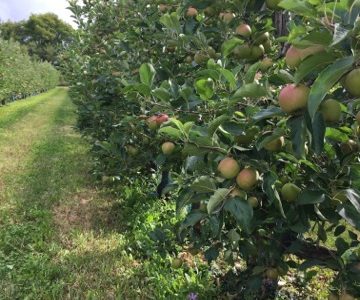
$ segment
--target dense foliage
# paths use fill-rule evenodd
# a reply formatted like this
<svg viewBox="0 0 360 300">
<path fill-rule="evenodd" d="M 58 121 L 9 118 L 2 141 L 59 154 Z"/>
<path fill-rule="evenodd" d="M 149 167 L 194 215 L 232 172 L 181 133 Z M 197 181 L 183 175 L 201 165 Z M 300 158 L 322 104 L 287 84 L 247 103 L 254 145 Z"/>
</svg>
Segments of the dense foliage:
<svg viewBox="0 0 360 300">
<path fill-rule="evenodd" d="M 207 261 L 215 260 L 220 256 L 230 264 L 242 260 L 246 262 L 246 271 L 235 280 L 231 291 L 244 299 L 267 298 L 275 295 L 278 277 L 293 269 L 305 270 L 316 265 L 335 270 L 332 297 L 346 299 L 360 295 L 359 260 L 360 199 L 359 110 L 359 56 L 358 47 L 360 2 L 351 0 L 329 1 L 298 0 L 264 1 L 182 1 L 159 3 L 152 1 L 110 1 L 94 0 L 70 5 L 79 24 L 78 41 L 63 58 L 72 87 L 71 93 L 78 106 L 79 126 L 92 140 L 96 163 L 96 173 L 105 181 L 118 180 L 131 183 L 135 177 L 147 182 L 153 178 L 159 183 L 158 193 L 176 201 L 177 213 L 185 215 L 178 234 L 181 241 L 190 245 L 194 251 L 203 251 Z M 288 36 L 277 36 L 286 31 L 277 24 L 289 18 Z M 336 240 L 333 248 L 325 244 L 331 236 Z"/>
<path fill-rule="evenodd" d="M 50 62 L 55 65 L 59 65 L 59 59 L 58 57 L 63 50 L 65 48 L 71 43 L 75 31 L 71 26 L 63 21 L 56 15 L 52 13 L 47 13 L 43 14 L 34 14 L 30 16 L 28 20 L 17 22 L 6 22 L 0 23 L 0 37 L 6 40 L 14 40 L 27 47 L 29 55 L 37 59 Z"/>
<path fill-rule="evenodd" d="M 8 101 L 12 101 L 18 99 L 45 91 L 54 87 L 58 84 L 59 78 L 59 73 L 50 63 L 44 62 L 39 62 L 32 59 L 28 54 L 26 49 L 15 42 L 11 41 L 5 41 L 0 38 L 0 100 L 2 104 Z"/>
</svg>

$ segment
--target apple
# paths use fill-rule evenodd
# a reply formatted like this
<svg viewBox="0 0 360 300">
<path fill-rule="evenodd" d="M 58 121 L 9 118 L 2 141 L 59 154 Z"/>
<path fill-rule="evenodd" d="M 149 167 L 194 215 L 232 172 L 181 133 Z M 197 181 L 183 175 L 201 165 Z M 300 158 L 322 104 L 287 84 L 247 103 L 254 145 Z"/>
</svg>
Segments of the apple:
<svg viewBox="0 0 360 300">
<path fill-rule="evenodd" d="M 156 121 L 159 124 L 157 125 L 161 125 L 163 123 L 168 121 L 169 120 L 169 116 L 166 114 L 160 114 L 159 116 L 158 114 Z"/>
<path fill-rule="evenodd" d="M 269 42 L 270 36 L 269 32 L 265 32 L 256 37 L 255 42 L 254 40 L 254 44 L 258 45 L 261 44 L 266 43 L 268 40 Z"/>
<path fill-rule="evenodd" d="M 188 55 L 190 56 L 186 56 L 185 61 L 186 63 L 191 64 L 193 60 L 192 56 Z"/>
<path fill-rule="evenodd" d="M 243 191 L 237 188 L 235 188 L 230 192 L 229 196 L 232 198 L 238 197 L 242 199 L 247 199 L 247 195 L 246 192 Z"/>
<path fill-rule="evenodd" d="M 148 118 L 147 121 L 148 127 L 152 130 L 153 130 L 157 129 L 159 125 L 158 126 L 157 120 L 157 116 L 152 116 Z"/>
<path fill-rule="evenodd" d="M 279 95 L 279 104 L 282 110 L 287 113 L 293 113 L 297 111 L 306 107 L 310 91 L 310 89 L 304 85 L 287 84 L 281 91 Z"/>
<path fill-rule="evenodd" d="M 282 1 L 280 0 L 266 0 L 266 4 L 268 8 L 274 10 L 279 9 L 278 4 Z"/>
<path fill-rule="evenodd" d="M 264 145 L 264 148 L 269 151 L 276 152 L 276 151 L 280 151 L 281 149 L 285 144 L 285 140 L 283 136 L 280 137 L 271 141 Z"/>
<path fill-rule="evenodd" d="M 196 64 L 200 65 L 206 62 L 208 58 L 202 51 L 197 51 L 199 52 L 196 52 L 194 56 L 194 60 L 196 63 Z"/>
<path fill-rule="evenodd" d="M 331 293 L 330 295 L 329 293 L 328 300 L 339 300 L 339 298 L 337 294 Z"/>
<path fill-rule="evenodd" d="M 236 46 L 232 52 L 235 56 L 241 59 L 247 59 L 251 57 L 251 47 L 247 44 L 242 44 L 244 45 L 240 45 Z"/>
<path fill-rule="evenodd" d="M 301 190 L 299 187 L 292 183 L 287 183 L 282 187 L 281 191 L 281 195 L 285 201 L 286 200 L 288 202 L 294 202 L 296 201 L 299 194 L 300 194 Z"/>
<path fill-rule="evenodd" d="M 227 157 L 220 161 L 219 165 L 218 166 L 218 170 L 224 178 L 229 179 L 236 177 L 240 170 L 240 167 L 237 161 L 234 159 L 230 157 Z"/>
<path fill-rule="evenodd" d="M 340 146 L 340 148 L 343 154 L 346 155 L 356 152 L 358 150 L 358 146 L 356 142 L 355 141 L 350 139 L 346 142 L 342 143 Z"/>
<path fill-rule="evenodd" d="M 341 107 L 340 103 L 336 100 L 332 99 L 328 99 L 324 101 L 323 102 L 320 109 L 326 122 L 331 122 L 335 123 L 340 121 L 341 115 Z"/>
<path fill-rule="evenodd" d="M 243 23 L 244 24 L 240 24 L 236 29 L 236 34 L 244 37 L 250 37 L 252 33 L 251 27 L 247 24 Z"/>
<path fill-rule="evenodd" d="M 272 280 L 277 280 L 279 276 L 279 273 L 277 269 L 275 268 L 268 268 L 265 273 L 266 277 Z"/>
<path fill-rule="evenodd" d="M 356 120 L 359 125 L 360 125 L 360 110 L 356 115 Z"/>
<path fill-rule="evenodd" d="M 171 265 L 173 267 L 171 268 L 178 269 L 183 265 L 183 261 L 179 258 L 174 258 L 173 257 Z"/>
<path fill-rule="evenodd" d="M 356 97 L 360 97 L 360 68 L 358 68 L 351 71 L 347 74 L 345 76 L 342 83 L 344 87 L 352 96 Z"/>
<path fill-rule="evenodd" d="M 344 291 L 340 294 L 339 299 L 340 300 L 355 300 L 355 297 L 350 294 L 349 294 L 345 291 Z"/>
<path fill-rule="evenodd" d="M 251 207 L 252 206 L 254 208 L 258 207 L 259 203 L 258 199 L 256 197 L 252 196 L 253 197 L 249 197 L 248 200 L 247 200 Z"/>
<path fill-rule="evenodd" d="M 167 142 L 163 143 L 161 147 L 162 149 L 163 154 L 168 155 L 172 154 L 175 148 L 175 144 L 171 142 Z"/>
<path fill-rule="evenodd" d="M 245 168 L 237 175 L 236 180 L 237 183 L 240 188 L 246 191 L 248 191 L 252 189 L 257 183 L 259 180 L 259 175 L 258 171 L 252 168 Z"/>
<path fill-rule="evenodd" d="M 266 71 L 268 69 L 273 66 L 273 62 L 271 58 L 267 58 L 267 57 L 263 59 L 260 64 L 260 68 L 262 71 Z"/>
<path fill-rule="evenodd" d="M 235 15 L 231 12 L 222 12 L 219 14 L 219 18 L 224 22 L 228 24 L 229 23 L 234 19 Z"/>
<path fill-rule="evenodd" d="M 301 50 L 302 55 L 302 59 L 304 59 L 311 55 L 321 52 L 325 50 L 325 47 L 322 45 L 316 45 L 316 44 L 309 47 L 302 49 Z"/>
<path fill-rule="evenodd" d="M 137 155 L 139 151 L 135 146 L 131 145 L 127 145 L 126 147 L 125 145 L 126 151 L 130 154 L 128 155 L 135 156 Z"/>
<path fill-rule="evenodd" d="M 235 141 L 240 145 L 246 145 L 246 146 L 250 144 L 254 139 L 256 135 L 259 131 L 259 127 L 255 126 L 253 126 L 246 130 L 244 135 L 236 136 Z"/>
<path fill-rule="evenodd" d="M 263 43 L 262 44 L 264 48 L 266 53 L 270 52 L 271 50 L 272 44 L 271 40 L 268 40 Z"/>
<path fill-rule="evenodd" d="M 165 12 L 168 10 L 168 5 L 164 4 L 159 4 L 159 10 L 164 13 Z"/>
<path fill-rule="evenodd" d="M 197 9 L 193 7 L 189 7 L 187 10 L 186 15 L 188 17 L 196 17 L 198 13 Z"/>
<path fill-rule="evenodd" d="M 302 59 L 302 54 L 300 49 L 293 47 L 295 46 L 290 46 L 290 47 L 287 51 L 285 57 L 285 62 L 289 67 L 293 68 L 297 67 L 300 63 Z"/>
<path fill-rule="evenodd" d="M 215 7 L 209 6 L 205 8 L 204 11 L 205 16 L 210 17 L 215 15 L 216 11 L 214 8 Z"/>
<path fill-rule="evenodd" d="M 257 46 L 255 45 L 251 47 L 251 54 L 250 59 L 255 60 L 259 59 L 261 57 L 265 54 L 265 50 L 263 44 L 262 46 L 261 44 Z"/>
</svg>

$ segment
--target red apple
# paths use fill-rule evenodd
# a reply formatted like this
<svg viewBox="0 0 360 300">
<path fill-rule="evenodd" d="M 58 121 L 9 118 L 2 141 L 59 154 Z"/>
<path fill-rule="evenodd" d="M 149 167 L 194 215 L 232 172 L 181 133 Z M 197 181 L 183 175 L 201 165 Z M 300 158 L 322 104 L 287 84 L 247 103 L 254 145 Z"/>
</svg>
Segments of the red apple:
<svg viewBox="0 0 360 300">
<path fill-rule="evenodd" d="M 163 154 L 168 155 L 172 154 L 175 148 L 175 144 L 171 142 L 165 142 L 164 144 L 163 142 L 161 149 L 162 147 L 162 150 Z"/>
<path fill-rule="evenodd" d="M 240 188 L 246 191 L 250 190 L 256 185 L 259 180 L 259 175 L 258 171 L 252 168 L 244 168 L 237 176 L 236 181 Z"/>
<path fill-rule="evenodd" d="M 287 84 L 281 91 L 279 95 L 279 104 L 282 110 L 287 113 L 293 113 L 297 111 L 306 107 L 310 91 L 310 89 L 304 85 Z"/>
<path fill-rule="evenodd" d="M 237 34 L 244 37 L 250 37 L 252 32 L 251 27 L 247 24 L 243 23 L 245 24 L 240 24 L 236 29 L 236 34 Z"/>
<path fill-rule="evenodd" d="M 235 159 L 228 157 L 226 158 L 225 158 L 221 161 L 220 162 L 218 166 L 218 170 L 224 178 L 229 179 L 236 177 L 240 170 L 240 167 L 238 163 Z"/>
<path fill-rule="evenodd" d="M 193 7 L 189 7 L 186 13 L 186 16 L 189 17 L 196 17 L 198 13 L 197 9 Z"/>
</svg>

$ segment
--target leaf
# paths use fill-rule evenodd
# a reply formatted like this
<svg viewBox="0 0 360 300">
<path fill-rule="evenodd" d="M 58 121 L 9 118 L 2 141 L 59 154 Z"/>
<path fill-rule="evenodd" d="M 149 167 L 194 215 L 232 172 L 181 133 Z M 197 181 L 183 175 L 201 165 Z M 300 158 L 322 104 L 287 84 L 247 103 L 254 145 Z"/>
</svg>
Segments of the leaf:
<svg viewBox="0 0 360 300">
<path fill-rule="evenodd" d="M 230 71 L 226 69 L 221 68 L 220 70 L 219 70 L 222 76 L 228 81 L 231 91 L 235 89 L 236 87 L 236 80 L 234 74 Z"/>
<path fill-rule="evenodd" d="M 174 13 L 171 14 L 171 15 L 167 13 L 162 16 L 161 15 L 160 22 L 161 23 L 168 29 L 176 32 L 179 33 L 181 32 L 181 26 L 177 15 L 175 11 Z"/>
<path fill-rule="evenodd" d="M 259 139 L 256 144 L 256 148 L 259 150 L 261 150 L 265 145 L 274 140 L 279 138 L 280 137 L 284 136 L 285 132 L 284 129 L 278 128 L 277 129 L 276 129 L 269 135 L 264 136 Z"/>
<path fill-rule="evenodd" d="M 296 85 L 297 84 L 298 84 L 307 76 L 312 73 L 317 73 L 332 62 L 333 62 L 335 58 L 334 54 L 321 52 L 321 53 L 316 54 L 309 57 L 302 61 L 297 70 L 294 77 Z"/>
<path fill-rule="evenodd" d="M 304 205 L 321 203 L 325 201 L 325 194 L 322 192 L 324 191 L 316 190 L 305 190 L 301 192 L 298 198 L 297 203 L 299 205 Z"/>
<path fill-rule="evenodd" d="M 257 83 L 249 83 L 251 84 L 246 84 L 240 87 L 234 94 L 231 98 L 231 100 L 235 100 L 236 101 L 240 100 L 245 97 L 254 98 L 264 97 L 268 95 L 268 92 L 265 86 L 262 85 Z"/>
<path fill-rule="evenodd" d="M 207 217 L 207 214 L 203 212 L 195 211 L 189 213 L 186 218 L 182 223 L 180 227 L 180 231 L 188 227 L 191 227 L 198 223 L 201 220 Z"/>
<path fill-rule="evenodd" d="M 276 174 L 271 171 L 269 171 L 264 174 L 264 178 L 263 185 L 262 187 L 268 198 L 270 204 L 275 203 L 275 205 L 279 210 L 281 214 L 284 218 L 286 218 L 279 195 L 275 187 L 275 182 L 276 182 L 278 178 Z"/>
<path fill-rule="evenodd" d="M 255 122 L 258 122 L 265 119 L 274 117 L 275 116 L 283 116 L 284 114 L 280 107 L 273 106 L 269 106 L 269 107 L 255 114 L 252 118 Z"/>
<path fill-rule="evenodd" d="M 206 78 L 208 79 L 200 79 L 195 82 L 195 88 L 197 92 L 202 100 L 209 100 L 214 94 L 214 83 L 212 79 L 210 78 Z"/>
<path fill-rule="evenodd" d="M 353 205 L 354 206 L 358 213 L 360 213 L 360 196 L 358 192 L 356 190 L 352 189 L 347 189 L 346 192 L 346 196 Z"/>
<path fill-rule="evenodd" d="M 190 187 L 190 189 L 196 192 L 201 193 L 205 193 L 214 192 L 216 189 L 216 183 L 214 179 L 208 176 L 202 176 L 198 178 L 197 178 Z"/>
<path fill-rule="evenodd" d="M 227 122 L 223 123 L 221 127 L 227 132 L 234 136 L 238 136 L 243 135 L 245 134 L 244 129 L 244 125 L 239 124 L 233 121 L 229 121 Z"/>
<path fill-rule="evenodd" d="M 336 210 L 338 214 L 352 226 L 356 228 L 358 230 L 360 230 L 360 213 L 356 210 L 354 206 L 348 203 L 344 203 L 346 204 L 339 205 Z"/>
<path fill-rule="evenodd" d="M 152 95 L 156 97 L 157 98 L 162 101 L 169 102 L 171 98 L 171 94 L 165 89 L 163 88 L 159 88 L 152 91 Z"/>
<path fill-rule="evenodd" d="M 290 134 L 293 149 L 297 158 L 302 158 L 305 154 L 305 149 L 306 133 L 307 131 L 305 119 L 303 115 L 299 115 L 301 116 L 296 116 L 289 119 L 287 122 L 288 127 L 291 129 Z"/>
<path fill-rule="evenodd" d="M 351 31 L 341 26 L 341 24 L 337 23 L 336 23 L 333 37 L 333 41 L 331 45 L 330 45 L 331 47 L 336 45 L 342 41 L 347 38 L 347 37 L 350 32 Z"/>
<path fill-rule="evenodd" d="M 240 39 L 236 38 L 231 38 L 233 39 L 228 40 L 223 43 L 221 48 L 223 56 L 226 57 L 230 54 L 235 47 L 244 43 L 244 41 Z"/>
<path fill-rule="evenodd" d="M 217 207 L 225 200 L 231 190 L 224 188 L 220 188 L 211 196 L 207 205 L 207 208 L 208 214 L 212 214 Z"/>
<path fill-rule="evenodd" d="M 284 8 L 284 9 L 306 17 L 315 18 L 317 14 L 315 8 L 308 3 L 307 1 L 301 0 L 282 0 L 278 5 L 279 7 Z"/>
<path fill-rule="evenodd" d="M 152 86 L 152 85 L 156 72 L 152 64 L 146 63 L 144 64 L 142 64 L 139 70 L 140 78 L 141 83 L 142 83 L 148 86 Z"/>
<path fill-rule="evenodd" d="M 175 128 L 170 126 L 166 126 L 159 129 L 158 133 L 160 134 L 164 134 L 168 136 L 173 139 L 180 139 L 182 136 L 182 132 L 179 130 Z"/>
<path fill-rule="evenodd" d="M 261 63 L 262 62 L 257 62 L 253 64 L 249 67 L 249 68 L 244 77 L 245 84 L 246 83 L 252 83 L 254 80 L 257 72 L 260 67 Z"/>
<path fill-rule="evenodd" d="M 320 154 L 324 147 L 325 138 L 324 140 L 326 129 L 326 125 L 322 115 L 320 112 L 316 112 L 316 113 L 311 125 L 310 124 L 312 136 L 312 148 L 314 149 L 315 153 Z"/>
<path fill-rule="evenodd" d="M 341 58 L 336 61 L 321 72 L 315 81 L 311 88 L 308 104 L 308 109 L 311 119 L 314 119 L 316 113 L 321 103 L 326 95 L 333 86 L 339 81 L 341 77 L 351 69 L 354 62 L 354 56 L 349 56 L 347 57 Z"/>
<path fill-rule="evenodd" d="M 232 198 L 225 204 L 224 209 L 232 214 L 237 221 L 240 226 L 249 234 L 250 230 L 251 221 L 253 217 L 253 208 L 249 205 L 247 201 L 240 200 L 239 198 Z"/>
<path fill-rule="evenodd" d="M 349 140 L 349 138 L 347 134 L 335 128 L 333 128 L 327 127 L 325 132 L 325 136 L 326 138 L 334 140 L 340 142 L 345 142 Z"/>
</svg>

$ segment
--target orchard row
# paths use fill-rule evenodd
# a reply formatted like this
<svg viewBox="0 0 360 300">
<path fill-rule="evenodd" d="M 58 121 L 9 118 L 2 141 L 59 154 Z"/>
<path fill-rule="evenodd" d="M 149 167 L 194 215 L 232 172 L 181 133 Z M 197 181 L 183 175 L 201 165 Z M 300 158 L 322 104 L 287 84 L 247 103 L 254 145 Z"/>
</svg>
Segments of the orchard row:
<svg viewBox="0 0 360 300">
<path fill-rule="evenodd" d="M 10 41 L 5 41 L 0 39 L 0 98 L 1 104 L 19 99 L 45 91 L 54 87 L 58 84 L 59 78 L 59 73 L 50 63 L 34 61 L 29 56 L 26 48 L 20 46 L 18 43 Z"/>
<path fill-rule="evenodd" d="M 133 182 L 135 178 L 144 182 L 144 187 L 156 181 L 158 194 L 176 202 L 177 213 L 184 218 L 177 231 L 181 243 L 196 252 L 203 252 L 208 262 L 222 257 L 229 265 L 241 260 L 246 262 L 247 270 L 238 277 L 235 290 L 229 291 L 243 298 L 267 298 L 276 296 L 278 278 L 293 270 L 304 270 L 317 264 L 335 270 L 331 295 L 337 299 L 352 299 L 359 294 L 359 271 L 360 188 L 359 133 L 360 88 L 358 43 L 359 39 L 359 6 L 351 1 L 329 1 L 325 3 L 295 0 L 271 1 L 171 1 L 159 4 L 154 1 L 129 2 L 96 0 L 71 7 L 80 27 L 77 44 L 63 57 L 72 86 L 71 93 L 78 106 L 79 126 L 93 142 L 96 175 L 105 182 L 120 180 L 121 184 Z M 327 240 L 334 236 L 336 248 L 328 247 Z M 290 254 L 297 256 L 299 260 L 292 260 Z"/>
</svg>

